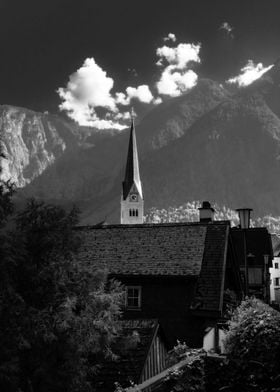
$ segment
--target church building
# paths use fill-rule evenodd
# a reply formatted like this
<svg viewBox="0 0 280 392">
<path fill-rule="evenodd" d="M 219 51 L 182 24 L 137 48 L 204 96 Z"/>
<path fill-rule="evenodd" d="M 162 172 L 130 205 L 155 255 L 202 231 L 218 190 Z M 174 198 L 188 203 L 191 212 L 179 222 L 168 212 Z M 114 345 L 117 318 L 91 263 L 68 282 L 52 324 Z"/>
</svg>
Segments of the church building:
<svg viewBox="0 0 280 392">
<path fill-rule="evenodd" d="M 132 120 L 130 134 L 126 167 L 125 178 L 122 185 L 121 206 L 121 224 L 144 224 L 144 200 L 143 196 L 141 180 L 140 179 L 139 164 L 135 129 L 133 115 Z"/>
<path fill-rule="evenodd" d="M 236 301 L 242 299 L 242 284 L 237 261 L 230 233 L 230 221 L 214 221 L 214 211 L 209 202 L 204 202 L 199 211 L 200 222 L 150 224 L 144 222 L 144 200 L 140 174 L 134 119 L 132 118 L 128 145 L 128 149 L 124 180 L 122 184 L 120 224 L 79 227 L 84 240 L 79 256 L 84 263 L 89 263 L 99 269 L 106 269 L 111 277 L 120 280 L 126 287 L 126 298 L 124 306 L 124 319 L 157 319 L 170 349 L 179 339 L 194 347 L 200 347 L 203 342 L 204 330 L 222 319 L 227 304 L 234 297 Z"/>
<path fill-rule="evenodd" d="M 259 272 L 255 265 L 245 262 L 245 275 L 241 268 L 247 250 L 253 254 L 259 269 L 265 254 L 269 267 L 272 257 L 270 236 L 266 229 L 258 230 L 240 228 L 232 229 L 229 221 L 215 221 L 214 211 L 209 202 L 203 202 L 199 212 L 199 222 L 164 223 L 156 224 L 144 222 L 144 198 L 140 175 L 134 120 L 132 119 L 128 145 L 128 152 L 124 180 L 122 186 L 120 224 L 77 227 L 83 239 L 79 256 L 80 262 L 108 271 L 108 277 L 119 280 L 125 287 L 126 297 L 123 306 L 123 320 L 134 328 L 141 338 L 143 327 L 146 331 L 143 335 L 148 336 L 147 325 L 160 326 L 160 337 L 151 332 L 151 341 L 160 343 L 149 343 L 153 353 L 144 358 L 138 371 L 138 376 L 132 377 L 134 382 L 138 383 L 153 375 L 153 370 L 162 368 L 164 360 L 162 356 L 167 350 L 173 348 L 177 341 L 185 342 L 190 347 L 202 347 L 207 333 L 214 330 L 211 348 L 218 352 L 221 348 L 219 337 L 219 325 L 224 322 L 228 306 L 238 304 L 244 297 L 244 275 L 245 280 Z M 258 247 L 249 244 L 244 249 L 244 238 L 248 238 L 252 243 L 257 233 Z M 265 286 L 265 281 L 261 277 L 261 282 L 254 291 L 261 294 L 261 288 Z M 138 347 L 142 353 L 144 350 L 144 338 L 139 340 Z M 108 387 L 104 385 L 104 390 L 109 391 Z"/>
</svg>

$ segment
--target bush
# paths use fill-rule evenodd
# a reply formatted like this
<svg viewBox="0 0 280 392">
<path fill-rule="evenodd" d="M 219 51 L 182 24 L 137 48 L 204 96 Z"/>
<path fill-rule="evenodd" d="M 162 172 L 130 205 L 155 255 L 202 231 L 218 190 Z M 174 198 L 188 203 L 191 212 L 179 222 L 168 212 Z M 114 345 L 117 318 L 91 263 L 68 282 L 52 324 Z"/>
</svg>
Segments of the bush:
<svg viewBox="0 0 280 392">
<path fill-rule="evenodd" d="M 179 343 L 174 349 L 171 356 L 171 365 L 185 358 L 192 358 L 189 364 L 178 372 L 170 373 L 159 390 L 163 392 L 177 391 L 222 392 L 280 392 L 280 313 L 258 299 L 252 298 L 245 300 L 234 310 L 228 323 L 228 331 L 225 342 L 227 356 L 207 356 L 198 350 L 191 350 L 184 344 Z"/>
<path fill-rule="evenodd" d="M 229 328 L 225 342 L 225 346 L 229 362 L 228 367 L 229 372 L 228 377 L 228 390 L 234 391 L 236 390 L 266 392 L 274 390 L 279 390 L 280 356 L 280 313 L 261 301 L 255 298 L 249 298 L 242 302 L 240 306 L 235 310 L 229 323 Z"/>
</svg>

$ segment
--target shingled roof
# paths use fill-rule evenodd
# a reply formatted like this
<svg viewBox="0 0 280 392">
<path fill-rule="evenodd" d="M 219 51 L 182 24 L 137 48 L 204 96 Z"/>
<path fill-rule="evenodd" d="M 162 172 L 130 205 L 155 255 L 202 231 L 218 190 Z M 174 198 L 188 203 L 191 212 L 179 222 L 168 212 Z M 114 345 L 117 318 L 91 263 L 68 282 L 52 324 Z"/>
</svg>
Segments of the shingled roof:
<svg viewBox="0 0 280 392">
<path fill-rule="evenodd" d="M 122 333 L 118 338 L 113 350 L 117 357 L 115 360 L 110 360 L 104 361 L 101 365 L 98 373 L 95 377 L 95 389 L 99 392 L 109 392 L 115 390 L 115 383 L 117 382 L 123 387 L 131 386 L 131 382 L 137 384 L 140 382 L 144 367 L 153 341 L 159 333 L 159 325 L 157 319 L 142 319 L 138 320 L 122 320 Z M 124 343 L 127 339 L 127 344 Z"/>
<path fill-rule="evenodd" d="M 223 303 L 224 284 L 226 264 L 227 258 L 228 238 L 230 228 L 229 223 L 225 224 L 207 224 L 207 232 L 205 242 L 204 258 L 200 274 L 198 279 L 196 293 L 193 303 L 193 309 L 203 311 L 222 311 Z"/>
<path fill-rule="evenodd" d="M 229 222 L 222 221 L 210 223 L 181 223 L 159 224 L 127 225 L 116 225 L 76 227 L 82 234 L 82 244 L 79 254 L 79 259 L 85 263 L 89 262 L 98 268 L 106 268 L 111 274 L 134 275 L 200 275 L 202 260 L 206 259 L 205 267 L 209 269 L 212 260 L 218 270 L 217 258 L 220 262 L 224 259 L 225 243 Z"/>
<path fill-rule="evenodd" d="M 229 221 L 216 221 L 209 223 L 197 222 L 183 223 L 128 225 L 115 225 L 99 227 L 81 227 L 77 228 L 82 235 L 83 243 L 79 255 L 80 262 L 92 265 L 99 269 L 107 269 L 109 274 L 130 276 L 134 275 L 153 276 L 194 277 L 198 278 L 196 293 L 193 303 L 194 310 L 211 311 L 221 311 L 223 302 L 223 289 L 226 264 L 229 229 L 230 225 Z"/>
<path fill-rule="evenodd" d="M 170 275 L 197 276 L 200 272 L 205 246 L 205 240 L 207 228 L 206 225 L 190 224 L 145 224 L 141 225 L 116 225 L 101 227 L 87 227 L 81 228 L 83 243 L 79 255 L 79 259 L 85 263 L 89 262 L 98 268 L 106 268 L 111 274 L 132 275 Z"/>
</svg>

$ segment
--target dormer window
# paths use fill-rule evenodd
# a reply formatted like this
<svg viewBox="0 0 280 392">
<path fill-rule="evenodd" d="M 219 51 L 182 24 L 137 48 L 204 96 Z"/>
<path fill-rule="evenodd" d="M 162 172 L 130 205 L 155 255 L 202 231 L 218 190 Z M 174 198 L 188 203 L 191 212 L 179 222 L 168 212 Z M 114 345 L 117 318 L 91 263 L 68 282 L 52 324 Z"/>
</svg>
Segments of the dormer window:
<svg viewBox="0 0 280 392">
<path fill-rule="evenodd" d="M 126 308 L 127 308 L 132 310 L 141 309 L 141 286 L 127 286 L 126 289 Z"/>
</svg>

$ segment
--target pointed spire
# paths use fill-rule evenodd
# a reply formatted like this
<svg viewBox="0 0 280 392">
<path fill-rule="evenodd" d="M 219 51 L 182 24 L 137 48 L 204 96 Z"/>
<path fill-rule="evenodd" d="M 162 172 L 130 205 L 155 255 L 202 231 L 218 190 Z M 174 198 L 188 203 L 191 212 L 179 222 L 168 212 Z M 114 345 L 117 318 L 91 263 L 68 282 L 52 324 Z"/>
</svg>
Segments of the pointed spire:
<svg viewBox="0 0 280 392">
<path fill-rule="evenodd" d="M 134 183 L 142 199 L 143 198 L 142 191 L 142 187 L 140 178 L 139 165 L 137 147 L 136 139 L 136 135 L 134 123 L 134 112 L 132 107 L 131 112 L 131 123 L 130 136 L 128 150 L 127 160 L 126 167 L 125 178 L 123 182 L 123 199 L 126 199 L 130 191 Z"/>
</svg>

